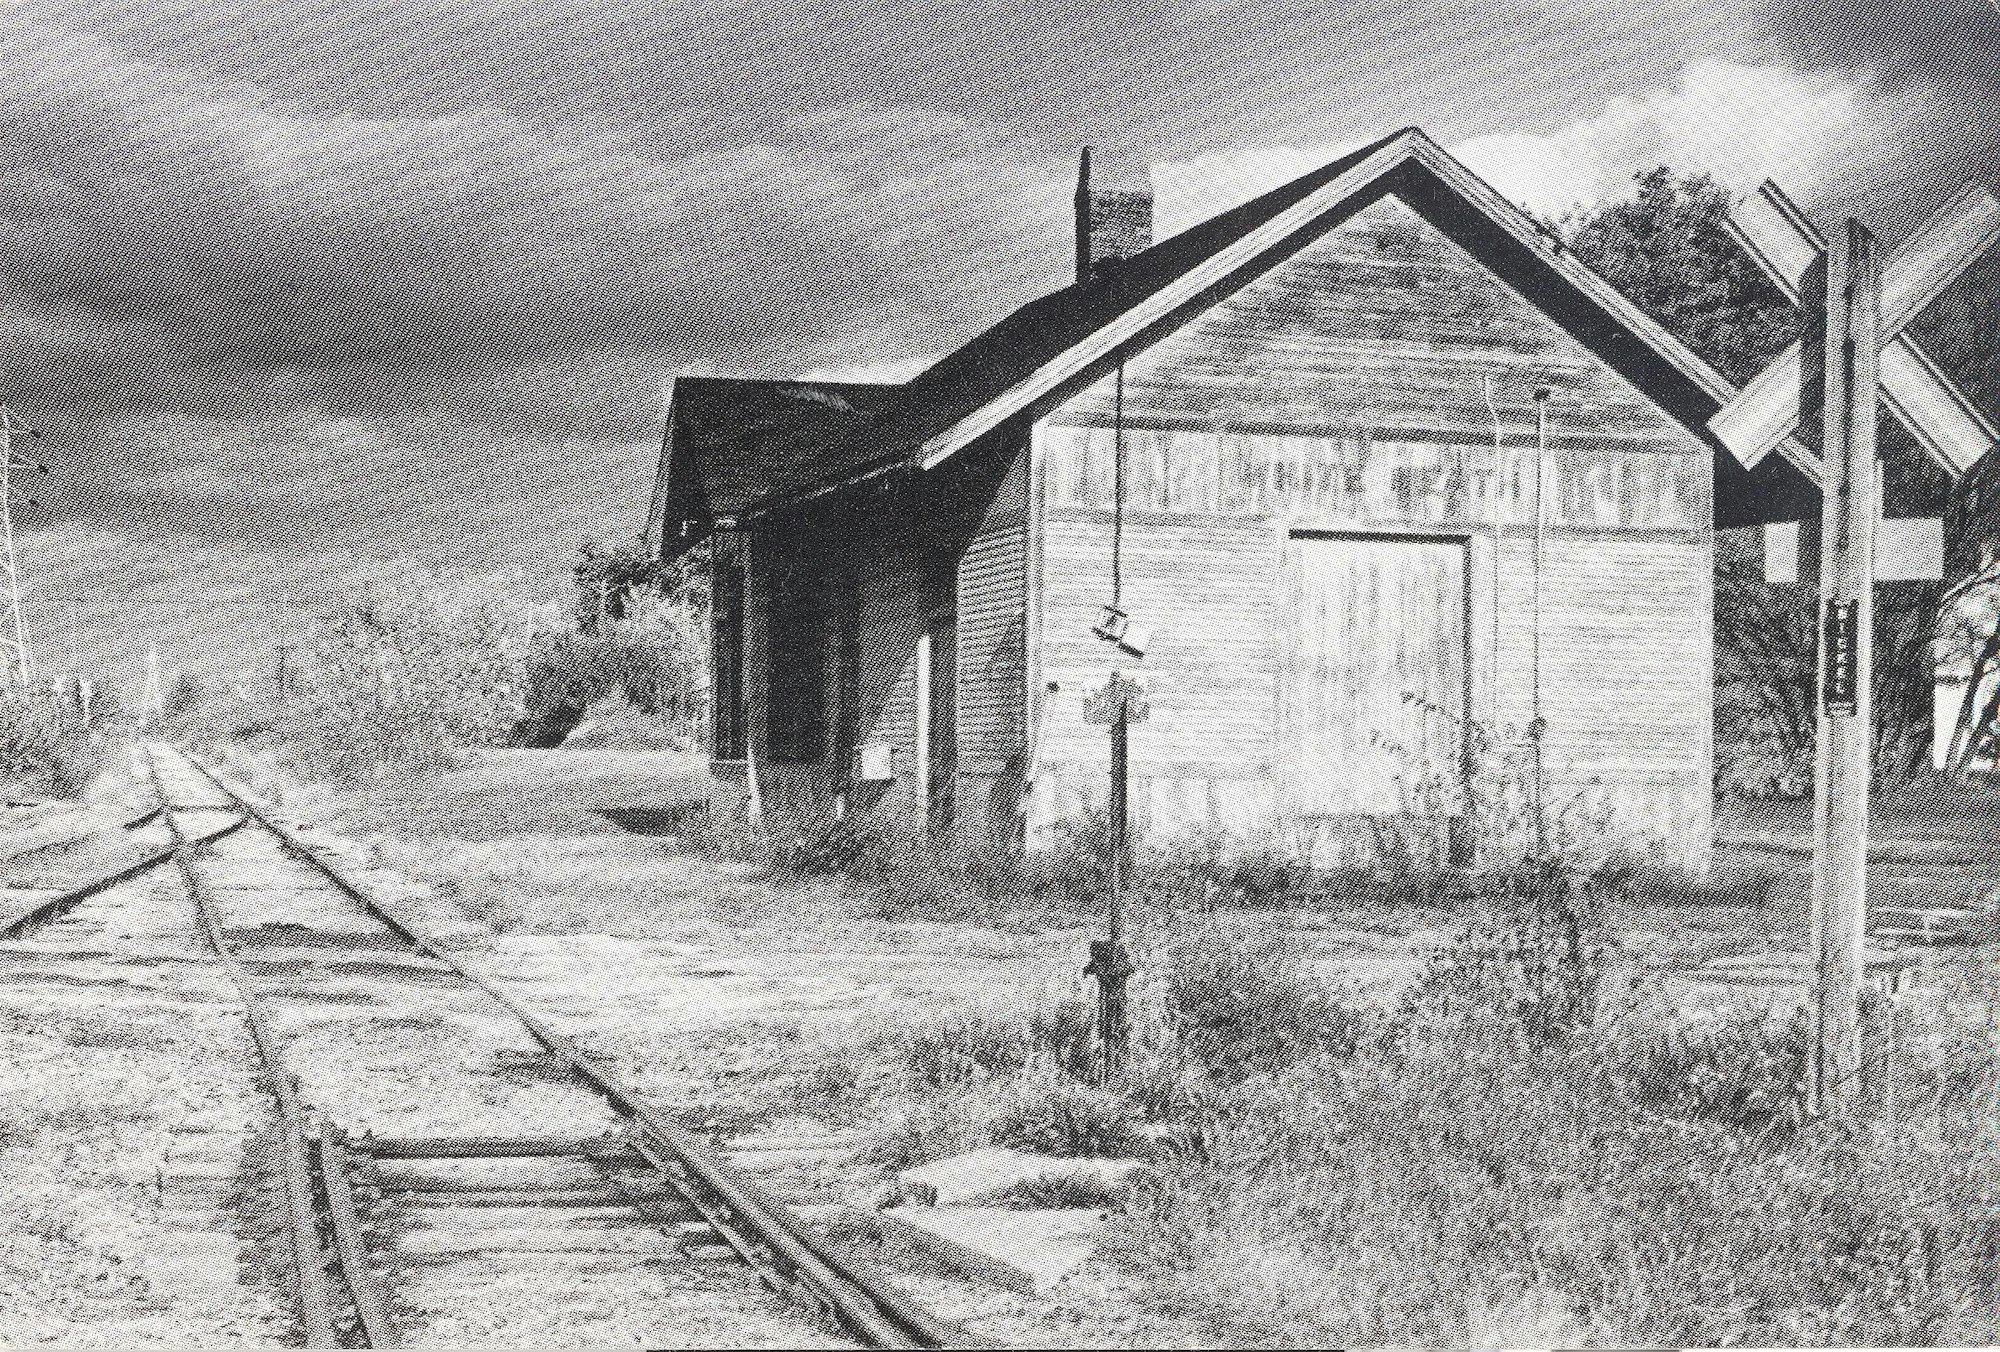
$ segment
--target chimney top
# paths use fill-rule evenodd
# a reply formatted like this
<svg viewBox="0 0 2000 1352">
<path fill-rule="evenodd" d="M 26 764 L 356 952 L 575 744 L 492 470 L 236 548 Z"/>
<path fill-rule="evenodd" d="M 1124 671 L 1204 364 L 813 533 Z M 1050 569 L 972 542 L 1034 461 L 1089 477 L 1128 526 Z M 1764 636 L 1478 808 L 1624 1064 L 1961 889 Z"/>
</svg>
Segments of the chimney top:
<svg viewBox="0 0 2000 1352">
<path fill-rule="evenodd" d="M 1076 273 L 1079 283 L 1104 270 L 1105 266 L 1143 251 L 1153 243 L 1153 197 L 1148 167 L 1135 157 L 1085 146 L 1080 157 L 1076 197 Z"/>
</svg>

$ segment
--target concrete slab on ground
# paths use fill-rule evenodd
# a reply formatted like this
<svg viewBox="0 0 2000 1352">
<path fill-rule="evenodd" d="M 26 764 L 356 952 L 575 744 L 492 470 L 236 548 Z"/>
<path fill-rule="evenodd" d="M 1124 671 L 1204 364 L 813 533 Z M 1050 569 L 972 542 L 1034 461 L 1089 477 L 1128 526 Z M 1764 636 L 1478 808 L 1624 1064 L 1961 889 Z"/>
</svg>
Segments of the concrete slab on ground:
<svg viewBox="0 0 2000 1352">
<path fill-rule="evenodd" d="M 1142 1160 L 1045 1156 L 993 1145 L 904 1170 L 898 1175 L 907 1190 L 919 1193 L 936 1205 L 976 1205 L 997 1200 L 1015 1188 L 1045 1180 L 1077 1178 L 1112 1192 L 1126 1185 L 1136 1173 L 1148 1167 Z"/>
<path fill-rule="evenodd" d="M 1045 1292 L 1085 1263 L 1092 1254 L 1107 1213 L 1100 1211 L 1066 1210 L 1014 1210 L 1002 1208 L 953 1206 L 949 1207 L 899 1207 L 877 1213 L 878 1222 L 886 1230 L 966 1276 L 1030 1295 Z"/>
</svg>

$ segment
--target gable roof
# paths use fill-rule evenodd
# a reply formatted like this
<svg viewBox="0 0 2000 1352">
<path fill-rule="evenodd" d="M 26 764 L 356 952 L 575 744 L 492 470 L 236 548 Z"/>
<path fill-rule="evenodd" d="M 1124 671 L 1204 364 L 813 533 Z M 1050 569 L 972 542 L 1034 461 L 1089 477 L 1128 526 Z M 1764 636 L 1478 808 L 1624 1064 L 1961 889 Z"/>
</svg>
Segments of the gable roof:
<svg viewBox="0 0 2000 1352">
<path fill-rule="evenodd" d="M 889 384 L 680 376 L 673 384 L 662 463 L 663 476 L 654 515 L 670 530 L 686 523 L 734 517 L 760 502 L 780 497 L 852 467 L 839 454 L 902 387 Z"/>
<path fill-rule="evenodd" d="M 1754 495 L 1773 487 L 1751 488 L 1706 427 L 1707 419 L 1737 391 L 1728 380 L 1567 251 L 1553 236 L 1416 128 L 1402 129 L 1138 253 L 1103 272 L 1024 305 L 902 386 L 883 390 L 878 404 L 839 441 L 773 465 L 762 492 L 747 499 L 744 511 L 753 516 L 885 470 L 933 468 L 1021 414 L 1054 402 L 1105 370 L 1119 355 L 1240 284 L 1300 242 L 1392 190 L 1455 233 L 1517 288 L 1534 288 L 1538 303 L 1577 330 L 1719 454 L 1719 467 L 1732 471 L 1728 488 Z M 1779 448 L 1792 465 L 1814 478 L 1814 458 L 1794 439 Z"/>
</svg>

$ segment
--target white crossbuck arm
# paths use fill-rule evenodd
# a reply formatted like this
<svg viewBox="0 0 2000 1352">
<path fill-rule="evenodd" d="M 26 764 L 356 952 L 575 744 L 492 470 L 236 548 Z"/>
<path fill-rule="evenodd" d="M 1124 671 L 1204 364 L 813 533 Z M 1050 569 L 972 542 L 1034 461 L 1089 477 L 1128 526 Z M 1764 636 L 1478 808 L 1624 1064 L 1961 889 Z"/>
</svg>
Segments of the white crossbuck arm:
<svg viewBox="0 0 2000 1352">
<path fill-rule="evenodd" d="M 1902 330 L 1986 247 L 2000 236 L 2000 198 L 1974 185 L 1947 204 L 1908 237 L 1885 263 L 1882 285 L 1880 385 L 1891 414 L 1954 476 L 1962 473 L 2000 439 L 2000 434 Z M 1796 431 L 1800 421 L 1803 372 L 1801 347 L 1794 342 L 1710 421 L 1710 428 L 1744 465 L 1754 465 Z M 1824 253 L 1825 240 L 1776 184 L 1767 181 L 1732 212 L 1730 225 L 1737 240 L 1789 298 L 1801 303 L 1805 274 Z"/>
</svg>

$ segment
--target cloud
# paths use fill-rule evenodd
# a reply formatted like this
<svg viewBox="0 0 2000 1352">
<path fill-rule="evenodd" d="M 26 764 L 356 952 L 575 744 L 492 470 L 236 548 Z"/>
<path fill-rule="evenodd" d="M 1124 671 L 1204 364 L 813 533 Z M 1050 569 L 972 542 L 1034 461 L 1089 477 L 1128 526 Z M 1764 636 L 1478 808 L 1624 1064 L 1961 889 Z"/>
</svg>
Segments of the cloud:
<svg viewBox="0 0 2000 1352">
<path fill-rule="evenodd" d="M 1757 0 L 1753 17 L 1761 39 L 1807 70 L 1868 72 L 1888 95 L 1874 111 L 1895 154 L 1855 166 L 1839 184 L 1843 197 L 1875 214 L 1912 216 L 1935 205 L 1964 181 L 2000 182 L 2000 8 L 1990 0 Z"/>
<path fill-rule="evenodd" d="M 1689 65 L 1672 88 L 1614 100 L 1599 111 L 1546 134 L 1498 134 L 1475 137 L 1455 147 L 1455 154 L 1504 194 L 1533 212 L 1553 216 L 1572 206 L 1600 204 L 1628 190 L 1632 174 L 1663 164 L 1684 172 L 1706 172 L 1732 188 L 1747 189 L 1768 176 L 1777 178 L 1796 194 L 1806 194 L 1844 165 L 1880 151 L 1871 141 L 1872 89 L 1866 80 L 1843 71 L 1804 72 L 1781 66 L 1704 61 Z"/>
<path fill-rule="evenodd" d="M 658 375 L 696 361 L 752 371 L 837 360 L 888 360 L 937 347 L 978 296 L 1025 294 L 1059 265 L 1060 172 L 1003 131 L 921 110 L 862 104 L 788 118 L 744 146 L 663 158 L 639 130 L 608 120 L 533 119 L 495 109 L 385 118 L 297 113 L 257 91 L 124 57 L 84 34 L 0 27 L 0 112 L 9 123 L 7 189 L 0 189 L 0 311 L 21 392 L 92 413 L 161 411 L 205 417 L 256 417 L 307 407 L 335 416 L 448 415 L 556 434 L 628 436 L 657 415 Z M 1028 256 L 1020 242 L 1038 233 L 1050 241 L 1045 262 Z"/>
<path fill-rule="evenodd" d="M 1452 152 L 1514 202 L 1545 217 L 1614 199 L 1630 190 L 1632 175 L 1663 163 L 1683 172 L 1707 172 L 1731 187 L 1746 188 L 1770 175 L 1801 196 L 1856 163 L 1877 161 L 1889 154 L 1874 120 L 1877 94 L 1869 78 L 1847 71 L 1801 71 L 1790 67 L 1703 60 L 1685 66 L 1670 87 L 1613 99 L 1594 112 L 1547 132 L 1512 132 L 1477 135 L 1451 146 Z M 1360 144 L 1351 140 L 1311 145 L 1244 148 L 1154 165 L 1153 177 L 1162 235 L 1172 234 L 1326 163 Z"/>
<path fill-rule="evenodd" d="M 1214 152 L 1187 160 L 1161 162 L 1152 167 L 1157 236 L 1167 238 L 1323 165 L 1358 145 L 1359 141 L 1305 147 L 1293 146 L 1258 147 Z"/>
</svg>

